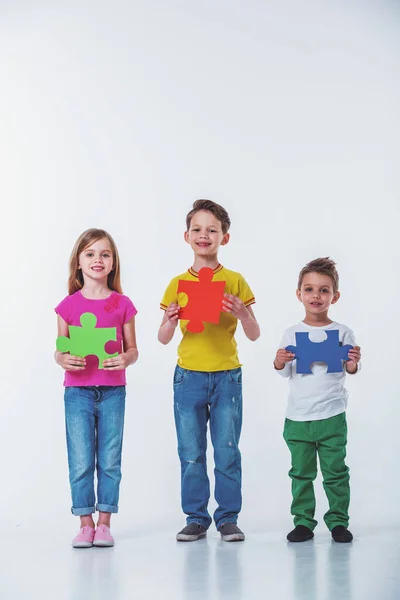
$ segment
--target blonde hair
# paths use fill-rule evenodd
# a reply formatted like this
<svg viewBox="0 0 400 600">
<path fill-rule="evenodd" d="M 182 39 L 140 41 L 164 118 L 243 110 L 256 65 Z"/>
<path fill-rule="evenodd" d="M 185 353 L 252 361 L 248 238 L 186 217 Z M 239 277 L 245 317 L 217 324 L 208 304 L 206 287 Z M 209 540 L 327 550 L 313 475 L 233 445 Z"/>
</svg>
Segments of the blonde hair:
<svg viewBox="0 0 400 600">
<path fill-rule="evenodd" d="M 106 238 L 110 245 L 113 257 L 113 268 L 108 277 L 107 284 L 110 289 L 122 294 L 120 278 L 120 262 L 117 248 L 113 239 L 109 233 L 101 229 L 91 228 L 82 233 L 77 240 L 72 251 L 69 263 L 69 269 L 68 290 L 69 296 L 82 288 L 84 283 L 82 272 L 79 266 L 79 257 L 82 252 L 93 243 L 101 239 Z"/>
</svg>

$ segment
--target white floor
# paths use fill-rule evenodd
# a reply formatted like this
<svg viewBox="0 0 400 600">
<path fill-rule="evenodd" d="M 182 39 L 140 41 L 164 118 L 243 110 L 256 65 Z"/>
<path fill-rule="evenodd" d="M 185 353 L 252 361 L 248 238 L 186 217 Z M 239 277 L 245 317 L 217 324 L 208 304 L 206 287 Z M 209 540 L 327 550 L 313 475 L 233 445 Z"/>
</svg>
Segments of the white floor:
<svg viewBox="0 0 400 600">
<path fill-rule="evenodd" d="M 128 531 L 119 533 L 115 548 L 75 550 L 70 547 L 68 531 L 63 529 L 61 533 L 50 527 L 44 534 L 28 533 L 18 529 L 2 538 L 0 561 L 0 600 L 81 600 L 85 599 L 108 600 L 151 600 L 155 599 L 196 600 L 400 600 L 400 530 L 371 530 L 362 532 L 352 544 L 334 544 L 326 530 L 321 529 L 312 541 L 301 544 L 287 544 L 284 533 L 260 533 L 248 531 L 245 543 L 226 543 L 221 541 L 215 531 L 210 529 L 208 538 L 194 543 L 178 543 L 174 541 L 175 531 L 137 533 Z"/>
</svg>

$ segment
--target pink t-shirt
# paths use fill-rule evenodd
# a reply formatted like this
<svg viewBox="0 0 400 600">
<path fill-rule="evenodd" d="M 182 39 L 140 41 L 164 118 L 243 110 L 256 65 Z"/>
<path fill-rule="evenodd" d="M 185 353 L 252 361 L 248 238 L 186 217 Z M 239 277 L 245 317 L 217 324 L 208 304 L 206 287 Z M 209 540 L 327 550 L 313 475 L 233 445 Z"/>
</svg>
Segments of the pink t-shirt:
<svg viewBox="0 0 400 600">
<path fill-rule="evenodd" d="M 115 327 L 117 332 L 117 343 L 120 353 L 123 349 L 123 325 L 137 314 L 137 310 L 130 299 L 126 296 L 113 291 L 107 299 L 88 299 L 83 296 L 80 290 L 68 296 L 55 308 L 55 312 L 63 318 L 67 325 L 80 326 L 80 318 L 83 313 L 92 312 L 97 318 L 96 327 Z M 126 385 L 125 370 L 110 371 L 98 368 L 98 356 L 87 356 L 86 361 L 86 368 L 81 371 L 65 371 L 64 385 L 68 387 L 73 386 L 115 386 Z"/>
</svg>

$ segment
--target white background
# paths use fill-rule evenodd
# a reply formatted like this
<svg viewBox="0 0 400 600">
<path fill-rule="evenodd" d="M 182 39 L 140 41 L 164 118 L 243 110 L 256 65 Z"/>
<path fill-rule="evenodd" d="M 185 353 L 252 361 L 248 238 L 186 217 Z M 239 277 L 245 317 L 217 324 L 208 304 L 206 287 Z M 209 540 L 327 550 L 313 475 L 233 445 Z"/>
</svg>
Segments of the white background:
<svg viewBox="0 0 400 600">
<path fill-rule="evenodd" d="M 244 416 L 242 440 L 244 505 L 240 523 L 245 530 L 275 530 L 285 534 L 291 525 L 290 506 L 289 453 L 281 436 L 288 384 L 272 370 L 272 361 L 283 330 L 303 317 L 302 305 L 294 298 L 298 272 L 305 263 L 318 256 L 331 256 L 338 262 L 342 297 L 330 316 L 351 326 L 363 351 L 363 372 L 347 381 L 350 392 L 348 463 L 351 469 L 353 530 L 399 522 L 399 387 L 397 370 L 399 271 L 398 223 L 399 209 L 400 6 L 398 1 L 313 0 L 123 1 L 6 2 L 0 2 L 0 194 L 2 205 L 2 234 L 0 460 L 1 477 L 0 508 L 9 527 L 39 527 L 46 523 L 63 523 L 73 531 L 77 524 L 71 516 L 64 429 L 62 371 L 52 360 L 57 328 L 53 307 L 67 294 L 68 259 L 76 238 L 86 227 L 104 227 L 115 237 L 121 256 L 123 289 L 138 307 L 137 330 L 140 359 L 128 372 L 128 395 L 118 530 L 132 533 L 162 526 L 179 529 L 185 524 L 180 508 L 180 480 L 172 406 L 172 377 L 179 335 L 165 348 L 157 342 L 161 298 L 169 279 L 190 267 L 192 255 L 183 238 L 185 216 L 195 198 L 210 198 L 224 205 L 232 218 L 231 241 L 219 258 L 226 267 L 242 272 L 254 290 L 262 337 L 254 344 L 238 333 L 240 356 L 244 366 Z M 318 519 L 327 505 L 318 480 Z"/>
</svg>

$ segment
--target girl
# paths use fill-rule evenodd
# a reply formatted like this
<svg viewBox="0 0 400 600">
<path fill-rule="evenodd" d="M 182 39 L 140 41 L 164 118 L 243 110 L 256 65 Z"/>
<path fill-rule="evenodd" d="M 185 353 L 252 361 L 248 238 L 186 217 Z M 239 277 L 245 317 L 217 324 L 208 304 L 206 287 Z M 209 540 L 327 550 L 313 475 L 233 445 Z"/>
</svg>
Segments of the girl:
<svg viewBox="0 0 400 600">
<path fill-rule="evenodd" d="M 74 247 L 70 259 L 69 294 L 55 309 L 58 316 L 58 336 L 69 337 L 69 325 L 81 327 L 80 316 L 85 313 L 95 314 L 97 328 L 112 328 L 116 334 L 119 355 L 99 362 L 96 356 L 79 357 L 68 353 L 56 351 L 55 360 L 65 371 L 65 412 L 69 473 L 72 501 L 72 514 L 79 516 L 81 528 L 72 543 L 73 547 L 114 546 L 114 541 L 110 531 L 111 513 L 118 513 L 119 488 L 121 477 L 121 458 L 125 403 L 126 367 L 136 362 L 138 358 L 135 330 L 135 316 L 137 311 L 130 299 L 122 294 L 118 251 L 112 238 L 106 231 L 99 229 L 90 229 L 81 234 Z M 95 504 L 94 481 L 95 465 L 97 469 L 97 504 Z M 97 508 L 99 515 L 96 530 L 92 515 Z"/>
</svg>

